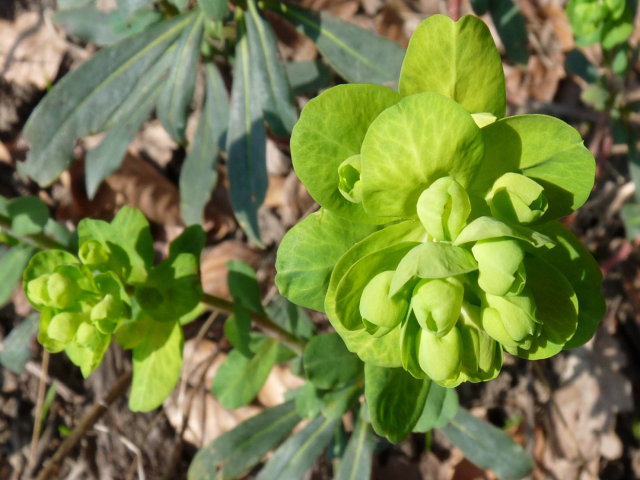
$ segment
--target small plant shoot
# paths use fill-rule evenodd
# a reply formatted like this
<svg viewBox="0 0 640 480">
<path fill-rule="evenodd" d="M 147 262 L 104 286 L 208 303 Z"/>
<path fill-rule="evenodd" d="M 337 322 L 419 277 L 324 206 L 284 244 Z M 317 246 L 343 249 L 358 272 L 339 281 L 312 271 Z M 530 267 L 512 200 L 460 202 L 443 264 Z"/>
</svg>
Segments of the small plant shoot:
<svg viewBox="0 0 640 480">
<path fill-rule="evenodd" d="M 341 85 L 325 91 L 306 105 L 292 133 L 291 150 L 295 172 L 321 207 L 287 233 L 278 251 L 276 281 L 283 296 L 302 306 L 325 312 L 347 347 L 365 362 L 365 392 L 375 430 L 396 442 L 410 432 L 421 413 L 429 381 L 451 389 L 461 383 L 490 381 L 500 373 L 505 352 L 528 360 L 544 359 L 588 341 L 604 313 L 599 266 L 578 239 L 558 221 L 584 204 L 594 183 L 595 162 L 576 129 L 548 115 L 506 116 L 505 82 L 500 57 L 486 25 L 479 19 L 468 15 L 457 22 L 439 14 L 422 21 L 410 40 L 399 79 L 399 92 L 383 86 L 363 84 Z M 376 397 L 390 394 L 393 384 L 412 394 L 397 404 Z"/>
</svg>

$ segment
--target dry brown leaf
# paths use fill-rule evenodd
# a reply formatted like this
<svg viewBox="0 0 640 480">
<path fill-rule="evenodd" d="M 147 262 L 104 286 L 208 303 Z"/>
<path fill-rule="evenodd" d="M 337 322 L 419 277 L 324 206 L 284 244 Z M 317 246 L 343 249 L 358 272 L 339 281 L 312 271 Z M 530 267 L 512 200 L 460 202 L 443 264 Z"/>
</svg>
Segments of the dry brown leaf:
<svg viewBox="0 0 640 480">
<path fill-rule="evenodd" d="M 26 12 L 21 14 L 12 22 L 0 19 L 0 75 L 5 81 L 20 84 L 28 83 L 42 90 L 51 84 L 56 77 L 64 54 L 67 48 L 66 43 L 54 28 L 43 9 L 39 12 Z"/>
<path fill-rule="evenodd" d="M 206 293 L 226 298 L 230 298 L 227 286 L 227 272 L 226 263 L 232 260 L 240 260 L 246 262 L 255 267 L 260 263 L 260 254 L 255 251 L 250 249 L 242 242 L 238 240 L 227 240 L 211 248 L 206 249 L 201 258 L 201 278 L 203 289 Z"/>
<path fill-rule="evenodd" d="M 0 142 L 0 163 L 4 163 L 10 165 L 12 164 L 11 154 L 5 146 L 4 143 Z"/>
<path fill-rule="evenodd" d="M 136 136 L 130 146 L 130 151 L 134 154 L 141 157 L 146 156 L 150 158 L 161 167 L 165 167 L 172 159 L 174 150 L 178 147 L 176 143 L 162 126 L 159 120 L 152 120 L 144 125 L 142 129 Z"/>
<path fill-rule="evenodd" d="M 267 408 L 276 406 L 284 402 L 286 392 L 302 387 L 305 381 L 291 372 L 291 368 L 287 365 L 276 365 L 271 371 L 264 385 L 258 395 L 258 401 Z"/>
</svg>

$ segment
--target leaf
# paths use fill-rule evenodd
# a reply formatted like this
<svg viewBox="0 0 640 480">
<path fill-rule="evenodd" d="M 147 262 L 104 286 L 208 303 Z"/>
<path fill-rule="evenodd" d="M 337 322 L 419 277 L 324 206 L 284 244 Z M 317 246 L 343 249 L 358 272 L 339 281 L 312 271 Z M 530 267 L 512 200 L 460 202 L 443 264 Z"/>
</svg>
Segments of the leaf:
<svg viewBox="0 0 640 480">
<path fill-rule="evenodd" d="M 64 8 L 60 6 L 58 11 L 53 14 L 52 18 L 53 22 L 63 27 L 69 35 L 77 37 L 89 41 L 98 45 L 110 45 L 122 39 L 124 35 L 114 32 L 110 22 L 112 15 L 108 12 L 101 11 L 94 5 L 84 5 L 71 8 Z"/>
<path fill-rule="evenodd" d="M 18 235 L 33 235 L 42 232 L 49 218 L 49 210 L 46 204 L 40 198 L 33 196 L 24 196 L 12 200 L 7 203 L 7 209 L 11 222 L 11 228 L 12 232 Z"/>
<path fill-rule="evenodd" d="M 236 302 L 252 312 L 259 314 L 264 314 L 261 298 L 260 289 L 255 273 L 251 266 L 239 260 L 235 260 L 227 263 L 228 274 L 227 279 L 230 292 Z"/>
<path fill-rule="evenodd" d="M 265 118 L 274 134 L 281 137 L 289 136 L 297 119 L 297 113 L 286 74 L 284 66 L 281 62 L 276 39 L 270 26 L 260 15 L 253 0 L 247 0 L 248 11 L 246 17 L 247 36 L 249 45 L 250 62 L 256 73 L 256 84 Z"/>
<path fill-rule="evenodd" d="M 295 410 L 293 402 L 288 402 L 269 409 L 245 421 L 230 431 L 220 436 L 199 451 L 194 458 L 189 468 L 188 475 L 188 480 L 215 480 L 219 478 L 216 467 L 222 471 L 222 478 L 227 479 L 240 477 L 248 470 L 262 460 L 265 455 L 283 440 L 300 420 Z"/>
<path fill-rule="evenodd" d="M 508 57 L 514 62 L 523 66 L 527 65 L 529 58 L 527 47 L 528 40 L 526 27 L 524 18 L 517 4 L 510 0 L 489 0 L 489 11 L 494 24 L 505 48 Z"/>
<path fill-rule="evenodd" d="M 32 113 L 24 129 L 24 135 L 31 148 L 27 161 L 19 165 L 20 172 L 31 177 L 42 186 L 50 184 L 66 168 L 73 158 L 74 140 L 79 137 L 100 132 L 105 127 L 136 85 L 179 35 L 191 19 L 191 13 L 156 25 L 147 30 L 100 51 L 76 70 L 68 74 L 49 92 Z"/>
<path fill-rule="evenodd" d="M 385 85 L 395 89 L 397 82 L 405 49 L 396 43 L 378 36 L 370 32 L 338 18 L 325 11 L 317 12 L 281 2 L 268 5 L 295 25 L 298 30 L 313 40 L 322 54 L 331 65 L 343 78 L 352 83 L 372 83 Z"/>
<path fill-rule="evenodd" d="M 498 477 L 504 480 L 519 479 L 529 475 L 534 467 L 531 459 L 520 446 L 513 441 L 505 432 L 476 418 L 464 409 L 460 409 L 453 420 L 441 429 L 452 443 L 459 447 L 467 458 L 479 467 L 492 470 Z"/>
<path fill-rule="evenodd" d="M 503 174 L 510 171 L 516 171 L 529 177 L 544 187 L 544 194 L 548 201 L 548 209 L 540 221 L 544 222 L 564 216 L 578 208 L 586 201 L 593 186 L 595 171 L 595 162 L 593 156 L 583 144 L 582 136 L 575 129 L 557 118 L 538 114 L 514 116 L 502 119 L 481 129 L 485 145 L 485 151 L 482 167 L 478 172 L 469 190 L 483 196 L 490 189 L 493 182 Z"/>
<path fill-rule="evenodd" d="M 214 63 L 210 62 L 205 64 L 206 80 L 206 99 L 202 109 L 195 137 L 181 170 L 180 177 L 180 205 L 182 217 L 187 224 L 201 223 L 203 210 L 216 184 L 218 177 L 216 167 L 220 148 L 224 148 L 229 112 L 229 100 L 225 85 L 218 69 Z"/>
<path fill-rule="evenodd" d="M 428 393 L 425 403 L 424 408 L 413 430 L 415 432 L 427 432 L 435 428 L 440 428 L 448 424 L 451 419 L 455 416 L 459 408 L 458 396 L 455 389 L 443 387 L 432 381 Z"/>
<path fill-rule="evenodd" d="M 197 0 L 199 6 L 205 13 L 210 20 L 217 21 L 222 21 L 227 15 L 229 11 L 228 4 L 228 0 Z"/>
<path fill-rule="evenodd" d="M 304 349 L 303 362 L 307 378 L 319 389 L 330 389 L 340 387 L 354 381 L 362 374 L 362 362 L 352 353 L 347 350 L 341 337 L 336 333 L 313 336 Z"/>
<path fill-rule="evenodd" d="M 429 379 L 417 379 L 401 368 L 385 368 L 365 363 L 365 396 L 374 430 L 380 435 L 384 436 L 394 443 L 402 441 L 413 429 L 423 410 L 431 382 Z"/>
<path fill-rule="evenodd" d="M 391 89 L 374 85 L 341 85 L 327 90 L 307 103 L 293 131 L 291 139 L 291 152 L 293 165 L 296 173 L 314 199 L 321 205 L 337 215 L 359 222 L 374 223 L 384 223 L 384 220 L 373 218 L 363 210 L 362 205 L 353 203 L 344 198 L 338 188 L 339 181 L 338 168 L 343 161 L 352 156 L 360 153 L 362 142 L 370 125 L 379 114 L 399 100 L 399 95 Z"/>
<path fill-rule="evenodd" d="M 142 342 L 133 349 L 133 376 L 129 401 L 129 409 L 133 411 L 148 412 L 158 407 L 171 393 L 179 378 L 182 365 L 182 351 L 184 340 L 182 329 L 178 323 L 158 322 L 153 322 Z"/>
<path fill-rule="evenodd" d="M 4 367 L 19 375 L 23 373 L 26 364 L 31 356 L 31 343 L 38 330 L 39 314 L 31 314 L 16 326 L 3 341 L 3 347 L 0 353 L 0 364 Z"/>
<path fill-rule="evenodd" d="M 212 392 L 224 407 L 231 409 L 246 405 L 252 401 L 259 391 L 276 362 L 279 344 L 274 339 L 264 339 L 252 358 L 248 358 L 239 351 L 234 349 L 229 354 L 217 372 L 211 388 Z"/>
<path fill-rule="evenodd" d="M 22 276 L 23 281 L 23 285 L 25 285 L 30 281 L 42 275 L 52 273 L 57 266 L 68 264 L 79 264 L 78 259 L 71 253 L 61 250 L 51 249 L 53 250 L 44 250 L 37 253 L 31 257 Z M 34 307 L 37 305 L 30 301 Z M 26 296 L 29 300 L 29 295 Z"/>
<path fill-rule="evenodd" d="M 315 94 L 319 90 L 328 86 L 331 80 L 331 73 L 324 63 L 317 61 L 294 61 L 286 64 L 285 67 L 288 80 L 294 93 L 298 95 L 305 94 Z"/>
<path fill-rule="evenodd" d="M 256 93 L 255 69 L 250 68 L 249 50 L 246 35 L 242 35 L 236 46 L 236 59 L 229 117 L 229 127 L 227 135 L 228 169 L 231 203 L 238 222 L 252 241 L 261 246 L 260 235 L 257 216 L 257 211 L 265 196 L 267 185 L 265 134 L 261 109 Z"/>
<path fill-rule="evenodd" d="M 405 255 L 397 266 L 389 291 L 390 296 L 398 292 L 411 280 L 415 278 L 445 278 L 459 275 L 473 271 L 477 269 L 477 263 L 472 254 L 466 249 L 441 242 L 426 242 L 416 246 Z"/>
<path fill-rule="evenodd" d="M 313 323 L 306 312 L 301 308 L 280 295 L 276 295 L 266 307 L 266 311 L 270 319 L 276 324 L 293 335 L 298 338 L 309 339 L 313 334 L 315 328 Z"/>
<path fill-rule="evenodd" d="M 258 475 L 256 480 L 271 480 L 294 479 L 302 478 L 306 471 L 310 469 L 317 458 L 328 444 L 340 419 L 327 419 L 320 416 L 313 420 L 303 429 L 291 437 L 277 449 Z"/>
<path fill-rule="evenodd" d="M 460 233 L 454 242 L 454 245 L 460 245 L 481 240 L 502 237 L 509 237 L 524 241 L 537 248 L 547 245 L 553 245 L 553 241 L 545 235 L 535 230 L 517 225 L 509 225 L 494 218 L 484 216 L 476 219 L 469 223 Z"/>
<path fill-rule="evenodd" d="M 629 203 L 622 206 L 621 217 L 624 224 L 626 236 L 628 240 L 633 242 L 640 234 L 640 205 L 636 203 Z"/>
<path fill-rule="evenodd" d="M 85 159 L 85 181 L 88 199 L 93 199 L 102 181 L 118 169 L 127 151 L 129 145 L 144 122 L 149 116 L 154 107 L 160 91 L 161 85 L 159 81 L 155 87 L 135 108 L 128 119 L 118 124 L 110 130 L 100 144 L 88 152 Z"/>
<path fill-rule="evenodd" d="M 361 173 L 363 205 L 368 214 L 388 218 L 411 218 L 417 215 L 417 202 L 420 194 L 445 172 L 465 188 L 470 182 L 481 164 L 484 148 L 480 131 L 469 113 L 461 106 L 449 98 L 436 93 L 427 92 L 406 97 L 380 114 L 371 124 L 367 131 L 360 151 L 362 167 Z"/>
<path fill-rule="evenodd" d="M 599 265 L 587 249 L 567 228 L 556 222 L 551 222 L 539 228 L 552 238 L 556 246 L 539 253 L 541 257 L 560 271 L 564 277 L 568 280 L 576 294 L 578 302 L 578 324 L 576 332 L 570 340 L 565 344 L 564 348 L 572 348 L 582 345 L 591 338 L 600 322 L 604 316 L 606 308 L 601 290 L 602 276 Z"/>
<path fill-rule="evenodd" d="M 0 284 L 0 308 L 5 306 L 11 299 L 12 294 L 15 287 L 22 277 L 24 271 L 30 259 L 35 252 L 34 248 L 28 245 L 18 245 L 2 253 L 0 257 L 0 272 L 2 272 L 2 281 Z"/>
<path fill-rule="evenodd" d="M 176 56 L 170 72 L 157 105 L 157 115 L 163 126 L 174 140 L 180 143 L 185 141 L 184 135 L 187 121 L 188 109 L 194 92 L 197 75 L 197 65 L 200 53 L 200 45 L 203 29 L 204 14 L 193 15 L 189 23 L 182 32 L 178 42 Z"/>
<path fill-rule="evenodd" d="M 363 420 L 360 415 L 357 422 L 340 463 L 335 478 L 337 480 L 356 480 L 369 479 L 371 475 L 373 453 L 377 442 L 369 423 Z"/>
<path fill-rule="evenodd" d="M 597 68 L 587 58 L 581 50 L 573 49 L 567 53 L 565 60 L 565 66 L 570 72 L 582 78 L 588 83 L 596 83 L 600 75 Z"/>
<path fill-rule="evenodd" d="M 308 216 L 287 232 L 278 249 L 276 264 L 277 273 L 275 280 L 281 294 L 293 302 L 304 307 L 320 311 L 324 311 L 324 302 L 332 270 L 338 260 L 349 248 L 375 230 L 374 226 L 352 222 L 337 216 L 325 209 L 320 210 Z"/>
<path fill-rule="evenodd" d="M 455 100 L 471 113 L 488 112 L 499 118 L 505 116 L 506 104 L 506 91 L 501 59 L 487 26 L 478 18 L 471 16 L 464 16 L 457 23 L 442 15 L 434 15 L 421 22 L 411 37 L 400 75 L 400 92 L 404 96 L 427 91 L 439 93 Z"/>
</svg>

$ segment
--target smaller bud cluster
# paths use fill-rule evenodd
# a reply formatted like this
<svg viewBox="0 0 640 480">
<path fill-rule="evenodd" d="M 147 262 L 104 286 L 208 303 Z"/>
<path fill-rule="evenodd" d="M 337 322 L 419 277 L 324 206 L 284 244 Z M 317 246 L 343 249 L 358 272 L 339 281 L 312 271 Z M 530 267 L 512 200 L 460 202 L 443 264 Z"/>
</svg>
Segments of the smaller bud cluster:
<svg viewBox="0 0 640 480">
<path fill-rule="evenodd" d="M 38 339 L 46 349 L 53 353 L 66 350 L 72 360 L 81 367 L 86 375 L 98 365 L 111 340 L 111 336 L 122 321 L 130 316 L 129 300 L 117 275 L 112 272 L 99 270 L 108 268 L 110 261 L 109 251 L 96 241 L 86 241 L 79 249 L 79 259 L 68 253 L 56 250 L 43 251 L 35 255 L 25 273 L 25 291 L 28 299 L 41 313 L 40 329 Z"/>
</svg>

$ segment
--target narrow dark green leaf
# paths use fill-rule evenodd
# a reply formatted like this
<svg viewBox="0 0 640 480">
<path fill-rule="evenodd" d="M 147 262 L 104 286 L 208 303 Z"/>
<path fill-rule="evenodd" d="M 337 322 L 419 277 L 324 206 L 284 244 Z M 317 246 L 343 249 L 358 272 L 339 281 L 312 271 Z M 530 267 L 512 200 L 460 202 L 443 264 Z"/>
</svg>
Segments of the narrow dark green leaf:
<svg viewBox="0 0 640 480">
<path fill-rule="evenodd" d="M 527 48 L 527 32 L 523 16 L 517 4 L 510 0 L 489 0 L 489 9 L 491 16 L 506 50 L 507 56 L 516 63 L 522 65 L 526 65 L 529 58 L 529 54 Z"/>
<path fill-rule="evenodd" d="M 412 431 L 422 412 L 429 388 L 430 379 L 417 379 L 401 368 L 389 368 L 379 367 L 366 363 L 365 368 L 365 397 L 368 405 L 372 425 L 377 434 L 387 437 L 392 442 L 396 443 L 401 441 Z"/>
<path fill-rule="evenodd" d="M 256 480 L 268 480 L 301 479 L 305 473 L 310 469 L 315 461 L 331 440 L 334 430 L 341 419 L 327 419 L 321 416 L 313 420 L 302 430 L 291 437 L 277 449 L 258 476 Z"/>
<path fill-rule="evenodd" d="M 460 409 L 453 420 L 441 429 L 451 442 L 460 448 L 467 458 L 479 467 L 492 470 L 501 480 L 520 479 L 530 474 L 533 467 L 532 461 L 525 451 L 503 431 L 475 417 L 465 409 Z"/>
<path fill-rule="evenodd" d="M 319 50 L 335 70 L 345 79 L 353 83 L 376 83 L 396 88 L 405 51 L 402 47 L 394 42 L 380 37 L 369 31 L 342 20 L 324 11 L 317 12 L 281 2 L 270 5 L 278 12 L 295 25 L 298 30 L 312 39 L 316 44 Z"/>
<path fill-rule="evenodd" d="M 455 415 L 459 408 L 458 396 L 455 389 L 442 387 L 434 382 L 431 383 L 424 408 L 420 417 L 413 430 L 415 432 L 426 432 L 434 428 L 440 428 L 447 424 Z"/>
<path fill-rule="evenodd" d="M 222 21 L 227 15 L 229 11 L 228 4 L 228 0 L 197 0 L 200 7 L 205 13 L 210 20 L 217 21 Z"/>
<path fill-rule="evenodd" d="M 41 185 L 47 185 L 54 181 L 73 159 L 73 145 L 76 138 L 102 131 L 137 84 L 178 36 L 191 19 L 192 15 L 188 14 L 156 25 L 147 30 L 100 51 L 78 69 L 65 76 L 45 97 L 31 115 L 24 129 L 25 137 L 31 148 L 27 161 L 19 165 L 20 172 L 31 177 Z"/>
<path fill-rule="evenodd" d="M 277 324 L 287 331 L 297 337 L 307 339 L 312 336 L 314 329 L 313 323 L 305 311 L 301 308 L 280 295 L 276 295 L 266 308 L 268 316 Z"/>
<path fill-rule="evenodd" d="M 204 15 L 199 14 L 192 17 L 189 24 L 184 30 L 178 42 L 176 56 L 168 78 L 158 102 L 157 113 L 159 119 L 166 130 L 176 141 L 183 142 L 187 119 L 189 106 L 191 102 L 197 76 L 197 66 L 200 50 L 200 42 L 202 36 Z"/>
<path fill-rule="evenodd" d="M 188 480 L 216 480 L 220 478 L 218 469 L 222 469 L 222 478 L 237 478 L 260 461 L 264 455 L 277 446 L 300 420 L 294 408 L 294 402 L 288 402 L 266 410 L 262 413 L 240 424 L 232 430 L 222 435 L 199 451 L 194 458 L 189 468 L 188 475 Z"/>
<path fill-rule="evenodd" d="M 224 148 L 225 137 L 227 128 L 229 111 L 229 100 L 227 91 L 218 69 L 214 63 L 207 63 L 205 67 L 206 75 L 206 97 L 199 121 L 195 137 L 181 170 L 180 179 L 181 214 L 186 224 L 201 223 L 203 210 L 217 181 L 216 163 L 220 148 Z"/>
<path fill-rule="evenodd" d="M 371 470 L 373 453 L 377 441 L 370 424 L 359 417 L 345 452 L 335 477 L 335 480 L 365 480 L 371 478 Z"/>
<path fill-rule="evenodd" d="M 595 83 L 600 76 L 598 70 L 586 57 L 583 52 L 577 49 L 573 49 L 567 53 L 565 60 L 565 67 L 572 73 L 579 76 L 587 82 L 590 83 Z"/>
<path fill-rule="evenodd" d="M 249 49 L 246 36 L 242 34 L 236 46 L 236 59 L 227 137 L 228 169 L 231 202 L 238 222 L 251 240 L 261 246 L 257 214 L 258 207 L 262 204 L 267 188 L 266 155 L 265 148 L 265 132 L 259 99 L 256 95 L 255 69 L 250 68 Z"/>
<path fill-rule="evenodd" d="M 304 350 L 303 359 L 304 366 L 307 377 L 318 389 L 329 389 L 342 386 L 352 381 L 361 375 L 363 364 L 356 355 L 348 351 L 341 337 L 336 333 L 313 336 Z"/>
<path fill-rule="evenodd" d="M 39 314 L 32 314 L 26 318 L 16 327 L 15 327 L 3 341 L 3 348 L 0 352 L 0 363 L 1 365 L 17 374 L 21 374 L 24 370 L 24 368 L 31 355 L 31 343 L 38 330 Z"/>
<path fill-rule="evenodd" d="M 228 275 L 227 278 L 229 290 L 235 301 L 247 309 L 255 313 L 264 314 L 264 310 L 261 301 L 260 288 L 254 270 L 247 264 L 241 261 L 238 260 L 227 262 Z"/>
<path fill-rule="evenodd" d="M 627 239 L 634 242 L 639 235 L 640 237 L 640 205 L 636 203 L 624 204 L 621 211 L 622 218 L 624 225 Z"/>
<path fill-rule="evenodd" d="M 260 15 L 253 0 L 247 0 L 248 10 L 246 17 L 247 34 L 249 46 L 250 62 L 252 66 L 256 71 L 257 87 L 266 121 L 275 135 L 283 137 L 289 135 L 297 119 L 297 113 L 287 76 L 278 51 L 276 38 L 270 26 Z"/>
<path fill-rule="evenodd" d="M 49 211 L 47 205 L 37 197 L 33 196 L 25 196 L 8 201 L 7 208 L 11 223 L 11 228 L 12 232 L 18 235 L 30 235 L 37 234 L 43 231 L 49 219 Z"/>
<path fill-rule="evenodd" d="M 52 20 L 58 25 L 62 26 L 69 35 L 83 39 L 99 45 L 110 45 L 122 39 L 124 35 L 114 32 L 111 25 L 111 14 L 98 9 L 95 5 L 86 5 L 67 9 L 61 9 L 52 16 Z"/>
<path fill-rule="evenodd" d="M 0 252 L 0 271 L 2 274 L 2 280 L 0 283 L 0 308 L 7 304 L 6 303 L 10 301 L 13 290 L 16 285 L 21 278 L 24 270 L 29 260 L 35 251 L 33 247 L 26 245 L 18 245 L 4 252 Z"/>
<path fill-rule="evenodd" d="M 331 80 L 331 73 L 325 64 L 320 61 L 296 61 L 285 64 L 287 76 L 292 89 L 295 94 L 311 94 L 315 93 L 319 90 L 328 86 Z"/>
<path fill-rule="evenodd" d="M 264 339 L 252 358 L 248 358 L 235 349 L 231 351 L 226 359 L 219 369 L 213 382 L 211 390 L 225 408 L 233 409 L 250 403 L 255 397 L 266 380 L 277 359 L 279 343 L 271 339 Z"/>
<path fill-rule="evenodd" d="M 88 198 L 93 199 L 102 181 L 118 169 L 127 151 L 129 145 L 144 122 L 153 110 L 155 102 L 160 92 L 160 83 L 155 90 L 148 94 L 127 119 L 109 130 L 105 137 L 99 145 L 88 152 L 85 159 L 85 181 Z"/>
</svg>

